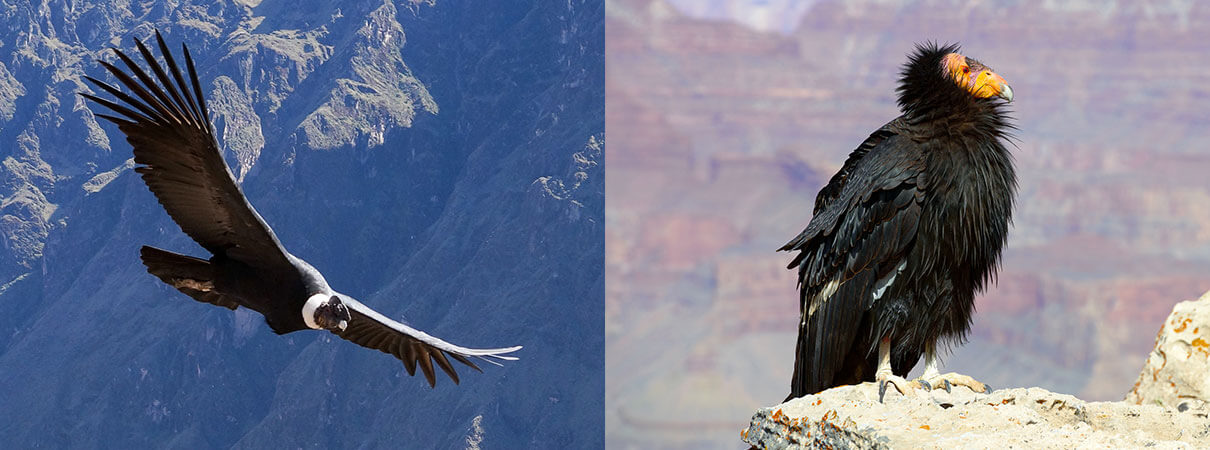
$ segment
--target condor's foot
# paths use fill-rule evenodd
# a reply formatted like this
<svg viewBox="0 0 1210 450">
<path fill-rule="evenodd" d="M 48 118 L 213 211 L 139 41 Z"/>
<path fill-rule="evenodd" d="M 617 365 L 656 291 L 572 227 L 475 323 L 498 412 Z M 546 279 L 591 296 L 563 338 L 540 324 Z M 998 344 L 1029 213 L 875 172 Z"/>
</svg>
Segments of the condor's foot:
<svg viewBox="0 0 1210 450">
<path fill-rule="evenodd" d="M 947 393 L 952 392 L 952 386 L 956 385 L 961 386 L 965 386 L 977 393 L 988 393 L 992 390 L 990 386 L 980 382 L 968 376 L 951 372 L 944 374 L 940 374 L 938 368 L 938 361 L 934 347 L 930 346 L 925 349 L 925 368 L 920 378 L 915 380 L 929 387 L 925 388 L 929 390 L 944 388 Z"/>
<path fill-rule="evenodd" d="M 919 390 L 923 389 L 927 390 L 930 387 L 919 380 L 909 381 L 902 377 L 893 375 L 890 371 L 882 372 L 875 373 L 879 389 L 879 402 L 884 404 L 885 395 L 888 390 L 888 387 L 892 387 L 902 395 L 907 396 L 915 396 Z"/>
<path fill-rule="evenodd" d="M 978 381 L 969 376 L 951 372 L 944 374 L 938 374 L 930 375 L 926 373 L 919 379 L 914 381 L 929 387 L 925 389 L 944 389 L 948 392 L 952 392 L 952 386 L 964 386 L 977 393 L 988 393 L 992 391 L 990 385 Z"/>
<path fill-rule="evenodd" d="M 879 387 L 879 402 L 884 403 L 885 395 L 889 385 L 894 387 L 901 395 L 916 395 L 917 389 L 921 389 L 925 386 L 917 381 L 908 381 L 901 377 L 894 375 L 890 361 L 890 339 L 883 337 L 879 343 L 879 361 L 875 375 L 875 379 Z"/>
</svg>

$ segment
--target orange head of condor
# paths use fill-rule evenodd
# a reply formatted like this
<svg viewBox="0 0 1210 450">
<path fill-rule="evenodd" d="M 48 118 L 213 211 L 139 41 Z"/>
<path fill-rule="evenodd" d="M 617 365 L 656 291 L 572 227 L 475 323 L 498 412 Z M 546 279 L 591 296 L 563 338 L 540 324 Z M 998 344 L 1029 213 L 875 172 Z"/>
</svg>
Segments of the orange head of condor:
<svg viewBox="0 0 1210 450">
<path fill-rule="evenodd" d="M 1003 78 L 981 63 L 957 53 L 949 53 L 942 58 L 942 71 L 959 86 L 978 98 L 988 98 L 997 96 L 1011 102 L 1013 98 L 1012 90 Z"/>
</svg>

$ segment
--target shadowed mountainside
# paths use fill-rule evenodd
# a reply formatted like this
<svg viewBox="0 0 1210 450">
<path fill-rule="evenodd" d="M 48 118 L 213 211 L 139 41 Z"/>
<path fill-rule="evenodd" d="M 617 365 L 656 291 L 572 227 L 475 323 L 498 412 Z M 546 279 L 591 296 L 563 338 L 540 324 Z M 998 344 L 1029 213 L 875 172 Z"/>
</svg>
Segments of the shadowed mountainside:
<svg viewBox="0 0 1210 450">
<path fill-rule="evenodd" d="M 333 447 L 371 446 L 437 448 L 489 445 L 504 447 L 596 447 L 602 439 L 603 342 L 599 332 L 603 299 L 604 168 L 603 5 L 596 2 L 543 2 L 526 8 L 415 1 L 293 2 L 66 3 L 48 0 L 1 10 L 0 83 L 1 225 L 6 245 L 0 255 L 0 408 L 0 430 L 14 446 Z M 441 379 L 436 389 L 406 374 L 397 360 L 320 333 L 302 332 L 278 338 L 252 311 L 230 311 L 192 301 L 146 274 L 136 255 L 141 243 L 200 256 L 205 252 L 179 231 L 131 169 L 129 147 L 114 126 L 98 123 L 75 92 L 89 92 L 82 75 L 112 80 L 94 60 L 115 61 L 110 46 L 133 50 L 132 37 L 146 38 L 158 27 L 175 51 L 185 41 L 194 57 L 225 156 L 248 196 L 290 250 L 322 270 L 331 285 L 392 317 L 464 346 L 524 345 L 517 362 L 463 374 L 461 387 Z"/>
</svg>

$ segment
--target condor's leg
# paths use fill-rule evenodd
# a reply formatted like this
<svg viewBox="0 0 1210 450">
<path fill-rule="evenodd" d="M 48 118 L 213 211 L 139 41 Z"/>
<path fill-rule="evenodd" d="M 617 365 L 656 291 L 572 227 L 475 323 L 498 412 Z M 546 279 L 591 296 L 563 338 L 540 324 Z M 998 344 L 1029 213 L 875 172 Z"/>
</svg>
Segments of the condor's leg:
<svg viewBox="0 0 1210 450">
<path fill-rule="evenodd" d="M 890 361 L 890 350 L 891 346 L 889 337 L 884 337 L 880 340 L 878 354 L 878 366 L 875 374 L 875 378 L 879 385 L 879 402 L 883 402 L 888 385 L 894 386 L 897 391 L 903 395 L 914 395 L 916 389 L 925 388 L 922 384 L 917 381 L 908 381 L 902 377 L 894 375 L 892 369 Z"/>
</svg>

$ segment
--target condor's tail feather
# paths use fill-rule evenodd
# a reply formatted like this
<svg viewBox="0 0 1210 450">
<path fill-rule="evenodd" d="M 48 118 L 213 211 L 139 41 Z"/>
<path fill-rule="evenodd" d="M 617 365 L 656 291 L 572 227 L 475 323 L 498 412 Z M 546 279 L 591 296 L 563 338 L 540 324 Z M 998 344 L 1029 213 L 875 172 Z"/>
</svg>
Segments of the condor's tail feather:
<svg viewBox="0 0 1210 450">
<path fill-rule="evenodd" d="M 175 253 L 148 246 L 142 246 L 140 252 L 141 258 L 149 273 L 155 276 L 165 283 L 175 288 L 198 301 L 228 308 L 234 310 L 240 305 L 232 299 L 214 291 L 214 269 L 209 261 Z"/>
</svg>

